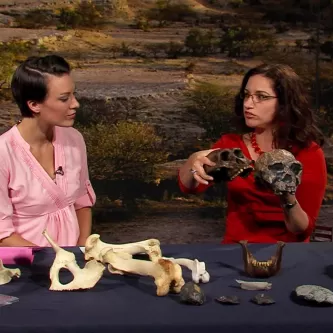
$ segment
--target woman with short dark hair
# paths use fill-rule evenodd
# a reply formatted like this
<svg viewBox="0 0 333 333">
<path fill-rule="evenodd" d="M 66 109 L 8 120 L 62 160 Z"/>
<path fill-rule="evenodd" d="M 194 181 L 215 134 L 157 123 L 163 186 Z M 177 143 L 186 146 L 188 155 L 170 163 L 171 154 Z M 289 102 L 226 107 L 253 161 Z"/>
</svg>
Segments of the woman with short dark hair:
<svg viewBox="0 0 333 333">
<path fill-rule="evenodd" d="M 81 134 L 72 127 L 79 104 L 74 95 L 75 87 L 71 74 L 70 66 L 64 58 L 54 55 L 42 57 L 30 57 L 20 64 L 14 73 L 11 84 L 13 96 L 22 114 L 22 120 L 0 136 L 0 246 L 50 246 L 42 233 L 45 228 L 49 235 L 61 246 L 69 246 L 84 245 L 86 238 L 91 234 L 91 208 L 96 200 L 96 196 L 89 180 L 85 142 Z"/>
<path fill-rule="evenodd" d="M 321 147 L 323 143 L 323 136 L 315 123 L 314 116 L 309 104 L 308 93 L 302 82 L 301 78 L 287 65 L 269 65 L 263 64 L 248 71 L 243 79 L 239 93 L 236 97 L 235 112 L 242 134 L 225 134 L 213 145 L 212 149 L 193 153 L 179 170 L 179 185 L 184 193 L 198 193 L 206 190 L 208 186 L 212 185 L 213 177 L 208 175 L 204 169 L 204 165 L 212 166 L 216 165 L 206 157 L 213 150 L 219 148 L 240 148 L 247 159 L 255 161 L 264 153 L 277 149 L 284 149 L 290 151 L 303 166 L 301 181 L 295 194 L 286 192 L 278 196 L 270 189 L 264 189 L 258 186 L 253 173 L 248 177 L 244 178 L 238 177 L 228 183 L 226 229 L 222 243 L 231 243 L 246 239 L 250 242 L 273 243 L 278 241 L 293 242 L 304 242 L 309 241 L 310 236 L 314 229 L 326 188 L 327 176 L 325 159 Z"/>
</svg>

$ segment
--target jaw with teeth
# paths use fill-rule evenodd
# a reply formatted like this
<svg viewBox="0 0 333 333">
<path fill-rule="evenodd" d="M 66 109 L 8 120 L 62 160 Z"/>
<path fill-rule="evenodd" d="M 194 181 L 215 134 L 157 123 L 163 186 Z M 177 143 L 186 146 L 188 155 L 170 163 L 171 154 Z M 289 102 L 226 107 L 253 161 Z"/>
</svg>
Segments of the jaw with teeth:
<svg viewBox="0 0 333 333">
<path fill-rule="evenodd" d="M 246 240 L 244 240 L 239 242 L 242 247 L 243 253 L 244 267 L 245 271 L 249 276 L 254 277 L 269 277 L 274 275 L 278 273 L 281 267 L 282 254 L 282 250 L 285 245 L 285 242 L 277 242 L 277 248 L 276 253 L 270 259 L 266 261 L 257 261 L 252 254 L 248 249 Z"/>
<path fill-rule="evenodd" d="M 230 176 L 230 180 L 232 180 L 236 178 L 238 176 L 242 177 L 240 178 L 245 178 L 249 176 L 249 175 L 253 170 L 254 168 L 250 165 L 247 166 L 238 170 L 232 175 Z"/>
<path fill-rule="evenodd" d="M 214 166 L 204 165 L 204 169 L 207 174 L 213 177 L 215 184 L 224 181 L 231 181 L 239 176 L 246 179 L 254 169 L 252 165 L 252 161 L 245 156 L 240 148 L 231 148 L 229 149 L 218 149 L 214 150 L 206 156 L 207 158 L 216 164 Z"/>
</svg>

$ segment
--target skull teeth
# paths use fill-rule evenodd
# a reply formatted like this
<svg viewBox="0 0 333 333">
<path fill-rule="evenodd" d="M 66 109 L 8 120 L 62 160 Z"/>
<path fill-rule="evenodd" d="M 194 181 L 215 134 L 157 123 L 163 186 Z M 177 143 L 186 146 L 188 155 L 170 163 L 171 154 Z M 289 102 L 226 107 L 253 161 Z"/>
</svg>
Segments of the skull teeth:
<svg viewBox="0 0 333 333">
<path fill-rule="evenodd" d="M 231 175 L 231 180 L 235 179 L 236 177 L 240 175 L 243 171 L 246 171 L 244 170 L 246 169 L 243 168 L 239 169 L 232 177 Z"/>
<path fill-rule="evenodd" d="M 251 262 L 254 267 L 270 267 L 272 264 L 273 263 L 272 260 L 262 261 L 253 260 L 252 262 Z"/>
</svg>

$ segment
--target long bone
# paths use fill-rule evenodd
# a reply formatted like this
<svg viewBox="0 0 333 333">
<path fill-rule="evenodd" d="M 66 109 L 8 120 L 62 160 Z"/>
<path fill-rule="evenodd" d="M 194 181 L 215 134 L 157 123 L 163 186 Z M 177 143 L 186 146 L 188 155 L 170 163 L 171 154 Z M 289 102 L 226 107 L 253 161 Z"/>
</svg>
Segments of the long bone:
<svg viewBox="0 0 333 333">
<path fill-rule="evenodd" d="M 44 229 L 43 234 L 50 244 L 56 253 L 54 261 L 50 269 L 50 277 L 51 283 L 50 290 L 59 291 L 69 290 L 88 289 L 92 288 L 99 281 L 102 276 L 105 266 L 97 261 L 93 260 L 87 262 L 83 269 L 80 268 L 77 263 L 74 254 L 59 247 L 48 234 Z M 69 270 L 74 277 L 72 281 L 66 284 L 62 284 L 59 280 L 59 272 L 61 268 L 65 268 Z"/>
<path fill-rule="evenodd" d="M 3 264 L 2 260 L 0 258 L 0 285 L 3 285 L 9 283 L 12 279 L 14 277 L 18 278 L 21 276 L 21 272 L 20 269 L 17 268 L 13 269 L 6 268 Z"/>
<path fill-rule="evenodd" d="M 163 259 L 162 258 L 158 259 L 154 262 L 145 260 L 141 260 L 130 258 L 125 258 L 121 252 L 116 252 L 112 249 L 110 249 L 102 255 L 102 262 L 108 264 L 108 270 L 114 274 L 121 274 L 130 273 L 145 276 L 150 276 L 154 278 L 154 281 L 157 288 L 156 292 L 157 296 L 165 296 L 171 291 L 176 293 L 180 293 L 182 287 L 185 283 L 182 274 L 182 270 L 181 266 L 169 260 Z"/>
<path fill-rule="evenodd" d="M 94 260 L 102 261 L 102 257 L 104 253 L 111 249 L 115 252 L 120 252 L 127 253 L 131 255 L 141 253 L 147 253 L 151 261 L 154 261 L 162 257 L 159 240 L 155 239 L 149 239 L 142 241 L 130 243 L 122 244 L 109 244 L 104 242 L 100 240 L 100 235 L 96 234 L 91 234 L 87 239 L 85 245 L 85 260 L 96 259 Z"/>
<path fill-rule="evenodd" d="M 201 282 L 205 283 L 209 282 L 210 278 L 210 274 L 206 271 L 205 262 L 200 262 L 196 259 L 193 260 L 185 258 L 177 258 L 163 257 L 163 259 L 166 259 L 185 267 L 192 271 L 192 278 L 193 282 L 197 283 Z"/>
</svg>

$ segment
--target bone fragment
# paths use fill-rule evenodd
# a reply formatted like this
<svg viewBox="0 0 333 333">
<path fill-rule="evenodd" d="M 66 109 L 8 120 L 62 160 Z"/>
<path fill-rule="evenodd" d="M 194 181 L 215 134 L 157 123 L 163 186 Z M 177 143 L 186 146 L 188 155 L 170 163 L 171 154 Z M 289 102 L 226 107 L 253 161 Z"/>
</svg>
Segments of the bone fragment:
<svg viewBox="0 0 333 333">
<path fill-rule="evenodd" d="M 161 258 L 153 262 L 151 261 L 128 258 L 124 258 L 119 252 L 115 252 L 113 249 L 109 249 L 102 257 L 102 262 L 108 264 L 109 271 L 114 274 L 121 274 L 130 273 L 145 276 L 150 276 L 154 278 L 154 281 L 157 288 L 156 292 L 157 296 L 165 296 L 171 291 L 179 294 L 182 287 L 185 283 L 182 274 L 182 270 L 181 266 L 169 260 Z"/>
<path fill-rule="evenodd" d="M 50 277 L 51 283 L 50 290 L 61 291 L 68 290 L 89 289 L 95 286 L 95 285 L 100 279 L 105 269 L 105 266 L 95 260 L 89 261 L 82 270 L 77 263 L 74 254 L 61 248 L 58 244 L 54 242 L 48 234 L 44 229 L 43 234 L 50 244 L 56 253 L 56 256 L 52 265 L 50 269 Z M 59 273 L 61 268 L 65 268 L 69 270 L 74 277 L 72 281 L 66 284 L 62 284 L 59 280 Z"/>
<path fill-rule="evenodd" d="M 12 279 L 14 277 L 18 278 L 21 276 L 21 272 L 20 269 L 16 268 L 15 269 L 11 269 L 4 267 L 2 260 L 0 258 L 0 285 L 3 285 L 9 283 Z"/>
<path fill-rule="evenodd" d="M 209 274 L 206 270 L 205 264 L 204 262 L 200 262 L 196 259 L 192 260 L 187 258 L 174 258 L 164 257 L 164 259 L 166 259 L 185 267 L 192 271 L 192 278 L 193 282 L 197 283 L 201 282 L 205 283 L 209 282 L 210 278 Z"/>
<path fill-rule="evenodd" d="M 236 282 L 240 284 L 240 288 L 246 290 L 267 290 L 271 289 L 272 285 L 272 283 L 261 281 L 247 281 L 237 280 L 236 278 Z"/>
</svg>

